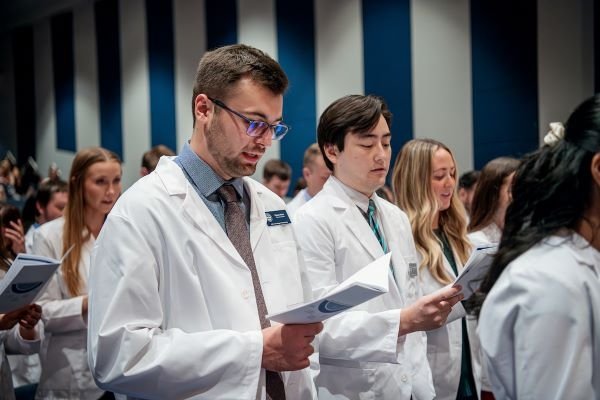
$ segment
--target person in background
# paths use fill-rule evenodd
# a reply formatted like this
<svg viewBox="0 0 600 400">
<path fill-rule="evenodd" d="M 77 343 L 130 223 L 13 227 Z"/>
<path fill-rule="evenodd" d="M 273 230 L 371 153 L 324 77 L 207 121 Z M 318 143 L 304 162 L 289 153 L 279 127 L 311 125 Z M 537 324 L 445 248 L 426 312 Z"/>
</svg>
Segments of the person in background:
<svg viewBox="0 0 600 400">
<path fill-rule="evenodd" d="M 292 171 L 290 165 L 283 161 L 278 159 L 271 159 L 264 164 L 263 175 L 263 184 L 270 190 L 279 196 L 280 198 L 285 199 L 290 185 Z"/>
<path fill-rule="evenodd" d="M 312 143 L 306 150 L 304 154 L 302 175 L 306 183 L 306 188 L 301 190 L 287 205 L 287 211 L 292 219 L 296 211 L 316 195 L 321 189 L 331 174 L 331 171 L 327 168 L 321 152 L 317 143 Z"/>
<path fill-rule="evenodd" d="M 60 180 L 41 184 L 35 197 L 35 221 L 26 232 L 25 239 L 25 245 L 27 253 L 32 253 L 33 249 L 33 235 L 36 229 L 43 224 L 53 220 L 62 216 L 68 200 L 68 186 L 65 181 Z"/>
<path fill-rule="evenodd" d="M 126 191 L 108 217 L 93 254 L 90 281 L 89 364 L 96 381 L 104 388 L 136 398 L 179 399 L 183 398 L 248 400 L 255 399 L 315 399 L 316 395 L 308 357 L 314 352 L 311 343 L 322 327 L 321 323 L 301 325 L 271 325 L 265 316 L 311 299 L 303 263 L 283 200 L 260 183 L 249 177 L 272 141 L 282 139 L 288 130 L 282 119 L 283 95 L 289 81 L 278 63 L 259 49 L 239 44 L 219 48 L 205 53 L 199 63 L 192 98 L 194 126 L 191 138 L 176 158 L 163 157 L 154 172 Z"/>
<path fill-rule="evenodd" d="M 468 228 L 468 236 L 472 243 L 491 243 L 498 244 L 502 235 L 502 231 L 504 226 L 504 220 L 507 208 L 511 200 L 511 190 L 514 174 L 519 165 L 518 159 L 507 157 L 501 157 L 488 162 L 481 171 L 476 187 L 471 206 L 471 216 Z"/>
<path fill-rule="evenodd" d="M 174 156 L 175 154 L 171 149 L 164 145 L 160 144 L 153 147 L 149 150 L 143 154 L 142 159 L 140 173 L 142 177 L 147 175 L 153 171 L 156 167 L 159 161 L 162 156 Z"/>
<path fill-rule="evenodd" d="M 472 202 L 473 198 L 477 185 L 478 180 L 480 175 L 480 171 L 473 170 L 463 173 L 460 177 L 458 185 L 458 196 L 464 207 L 469 217 L 472 207 Z"/>
<path fill-rule="evenodd" d="M 21 216 L 17 207 L 7 204 L 0 206 L 0 270 L 7 272 L 13 261 L 19 253 L 25 253 L 25 243 L 23 227 L 21 221 Z"/>
<path fill-rule="evenodd" d="M 46 339 L 40 355 L 42 370 L 36 398 L 80 399 L 85 400 L 98 399 L 104 392 L 96 386 L 87 363 L 88 279 L 92 249 L 106 218 L 121 192 L 121 163 L 119 157 L 111 151 L 98 147 L 91 147 L 77 152 L 72 163 L 69 179 L 68 201 L 63 216 L 41 225 L 34 233 L 33 254 L 60 259 L 66 254 L 64 261 L 55 275 L 50 281 L 39 301 L 44 309 L 43 320 L 46 332 Z"/>
<path fill-rule="evenodd" d="M 298 178 L 294 186 L 293 194 L 293 198 L 294 197 L 302 190 L 306 188 L 306 181 L 303 176 L 299 177 Z"/>
<path fill-rule="evenodd" d="M 470 255 L 472 246 L 467 237 L 464 209 L 457 195 L 456 184 L 457 170 L 455 160 L 449 148 L 440 142 L 430 139 L 413 139 L 405 144 L 397 157 L 392 178 L 395 195 L 399 207 L 408 214 L 419 257 L 419 267 L 423 291 L 427 294 L 451 284 L 457 276 Z M 447 323 L 439 329 L 427 331 L 428 357 L 433 376 L 437 400 L 478 399 L 481 394 L 481 361 L 478 339 L 475 331 L 476 323 L 472 317 L 467 320 L 464 305 L 460 302 L 455 305 Z"/>
<path fill-rule="evenodd" d="M 570 116 L 564 128 L 548 134 L 543 147 L 524 157 L 515 174 L 512 192 L 512 202 L 507 211 L 502 239 L 490 270 L 480 289 L 485 297 L 479 316 L 479 330 L 482 348 L 494 393 L 498 399 L 600 399 L 600 256 L 600 95 L 596 95 L 581 103 Z"/>
<path fill-rule="evenodd" d="M 435 394 L 426 352 L 426 335 L 421 331 L 437 328 L 444 324 L 454 304 L 460 300 L 459 288 L 444 288 L 428 296 L 422 296 L 418 281 L 417 258 L 408 217 L 394 205 L 380 198 L 375 191 L 385 184 L 391 157 L 391 114 L 383 99 L 373 96 L 351 95 L 336 100 L 321 115 L 318 128 L 318 143 L 326 165 L 333 173 L 319 193 L 296 213 L 296 230 L 315 296 L 319 297 L 385 253 L 392 252 L 389 275 L 389 292 L 327 320 L 319 344 L 320 373 L 316 379 L 320 399 L 356 399 L 360 398 L 405 399 L 433 399 Z"/>
</svg>

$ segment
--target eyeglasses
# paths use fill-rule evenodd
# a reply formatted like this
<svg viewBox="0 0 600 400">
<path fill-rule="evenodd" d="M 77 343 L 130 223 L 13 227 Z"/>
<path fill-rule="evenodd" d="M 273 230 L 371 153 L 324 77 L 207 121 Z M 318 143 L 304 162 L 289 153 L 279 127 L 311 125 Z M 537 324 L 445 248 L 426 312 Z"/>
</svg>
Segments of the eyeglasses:
<svg viewBox="0 0 600 400">
<path fill-rule="evenodd" d="M 282 123 L 270 124 L 264 121 L 257 120 L 253 120 L 234 110 L 225 105 L 222 101 L 209 97 L 208 97 L 214 104 L 226 110 L 243 119 L 248 125 L 246 130 L 246 134 L 251 137 L 257 137 L 262 136 L 267 129 L 272 129 L 272 140 L 281 140 L 291 128 Z"/>
</svg>

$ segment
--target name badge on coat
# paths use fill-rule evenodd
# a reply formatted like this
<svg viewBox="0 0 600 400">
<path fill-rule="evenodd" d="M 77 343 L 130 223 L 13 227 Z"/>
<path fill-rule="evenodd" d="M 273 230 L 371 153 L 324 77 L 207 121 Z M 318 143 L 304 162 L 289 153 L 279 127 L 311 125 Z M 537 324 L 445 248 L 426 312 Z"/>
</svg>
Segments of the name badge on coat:
<svg viewBox="0 0 600 400">
<path fill-rule="evenodd" d="M 286 210 L 276 210 L 272 211 L 265 211 L 267 222 L 267 226 L 274 226 L 286 224 L 290 224 L 291 222 Z"/>
</svg>

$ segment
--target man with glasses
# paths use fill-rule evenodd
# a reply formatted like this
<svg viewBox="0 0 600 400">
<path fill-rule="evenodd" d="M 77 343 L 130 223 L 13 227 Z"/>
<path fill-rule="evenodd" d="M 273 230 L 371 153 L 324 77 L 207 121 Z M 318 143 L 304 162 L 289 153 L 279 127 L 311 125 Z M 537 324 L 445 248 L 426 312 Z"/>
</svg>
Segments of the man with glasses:
<svg viewBox="0 0 600 400">
<path fill-rule="evenodd" d="M 310 376 L 308 358 L 313 352 L 312 341 L 322 328 L 322 324 L 272 326 L 264 315 L 284 310 L 290 305 L 308 300 L 310 292 L 285 205 L 279 197 L 248 176 L 254 173 L 258 162 L 273 140 L 280 140 L 289 131 L 282 118 L 283 94 L 288 84 L 287 77 L 276 62 L 261 51 L 244 45 L 233 45 L 207 52 L 200 61 L 192 98 L 194 128 L 191 139 L 176 157 L 161 159 L 154 173 L 143 178 L 124 194 L 110 213 L 96 243 L 89 280 L 89 364 L 98 384 L 105 389 L 139 398 L 250 399 L 311 399 L 317 396 Z"/>
</svg>

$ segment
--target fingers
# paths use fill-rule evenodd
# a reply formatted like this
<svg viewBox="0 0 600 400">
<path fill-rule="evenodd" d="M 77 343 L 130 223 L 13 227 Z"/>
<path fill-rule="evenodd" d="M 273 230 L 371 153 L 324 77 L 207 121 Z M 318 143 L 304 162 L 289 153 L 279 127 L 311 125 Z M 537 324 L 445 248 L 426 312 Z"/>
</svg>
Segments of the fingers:
<svg viewBox="0 0 600 400">
<path fill-rule="evenodd" d="M 16 230 L 22 237 L 24 234 L 24 229 L 22 223 L 20 219 L 16 220 L 18 221 L 10 221 L 10 226 L 12 226 L 14 230 Z"/>
<path fill-rule="evenodd" d="M 464 296 L 461 292 L 460 294 L 452 297 L 447 300 L 447 301 L 450 305 L 450 307 L 452 307 L 457 303 L 463 300 L 464 298 Z"/>
</svg>

